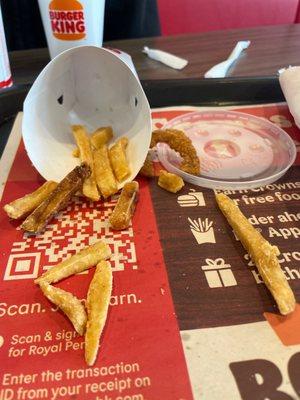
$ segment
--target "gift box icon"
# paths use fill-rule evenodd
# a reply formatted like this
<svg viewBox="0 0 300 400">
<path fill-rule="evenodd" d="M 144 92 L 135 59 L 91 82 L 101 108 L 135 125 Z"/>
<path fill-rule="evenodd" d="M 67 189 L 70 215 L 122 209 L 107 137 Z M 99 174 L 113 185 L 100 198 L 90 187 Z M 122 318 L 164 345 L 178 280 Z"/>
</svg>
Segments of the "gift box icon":
<svg viewBox="0 0 300 400">
<path fill-rule="evenodd" d="M 237 282 L 231 269 L 231 265 L 225 263 L 224 259 L 220 258 L 214 259 L 216 260 L 210 259 L 206 259 L 206 265 L 201 267 L 204 272 L 205 270 L 205 276 L 208 284 L 210 288 L 237 286 Z"/>
<path fill-rule="evenodd" d="M 209 222 L 207 218 L 202 221 L 199 217 L 198 220 L 193 220 L 189 218 L 188 217 L 188 221 L 190 222 L 190 229 L 198 244 L 209 243 L 216 243 L 214 232 L 212 225 L 214 223 L 210 222 Z"/>
</svg>

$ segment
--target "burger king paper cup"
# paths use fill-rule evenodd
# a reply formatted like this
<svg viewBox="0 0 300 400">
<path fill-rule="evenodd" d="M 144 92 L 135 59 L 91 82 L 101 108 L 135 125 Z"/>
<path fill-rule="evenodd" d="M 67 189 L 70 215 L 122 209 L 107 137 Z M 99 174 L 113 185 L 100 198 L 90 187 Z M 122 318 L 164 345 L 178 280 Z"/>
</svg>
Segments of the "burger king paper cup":
<svg viewBox="0 0 300 400">
<path fill-rule="evenodd" d="M 129 139 L 127 154 L 131 171 L 131 175 L 127 181 L 134 179 L 143 164 L 149 148 L 151 137 L 151 118 L 149 105 L 140 83 L 136 76 L 126 63 L 110 50 L 91 46 L 84 46 L 68 50 L 58 56 L 49 63 L 40 74 L 29 91 L 24 103 L 24 111 L 22 127 L 23 138 L 28 155 L 34 166 L 45 179 L 59 181 L 81 161 L 71 155 L 76 145 L 71 130 L 71 124 L 82 124 L 91 132 L 101 126 L 112 126 L 115 135 L 112 142 L 124 135 Z"/>
<path fill-rule="evenodd" d="M 95 45 L 101 47 L 103 39 L 104 10 L 105 0 L 39 0 L 39 5 L 43 23 L 51 58 L 53 58 L 61 52 L 74 47 L 85 45 Z"/>
</svg>

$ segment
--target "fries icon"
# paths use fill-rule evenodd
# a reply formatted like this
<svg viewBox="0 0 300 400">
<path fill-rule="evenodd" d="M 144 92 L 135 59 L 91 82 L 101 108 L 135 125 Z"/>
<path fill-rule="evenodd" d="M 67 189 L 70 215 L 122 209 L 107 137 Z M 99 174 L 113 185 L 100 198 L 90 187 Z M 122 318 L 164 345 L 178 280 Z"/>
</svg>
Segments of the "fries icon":
<svg viewBox="0 0 300 400">
<path fill-rule="evenodd" d="M 208 218 L 206 218 L 202 221 L 199 217 L 198 220 L 192 220 L 191 218 L 187 218 L 190 224 L 190 228 L 198 244 L 209 243 L 216 243 L 213 227 L 212 228 L 213 222 L 208 222 Z"/>
</svg>

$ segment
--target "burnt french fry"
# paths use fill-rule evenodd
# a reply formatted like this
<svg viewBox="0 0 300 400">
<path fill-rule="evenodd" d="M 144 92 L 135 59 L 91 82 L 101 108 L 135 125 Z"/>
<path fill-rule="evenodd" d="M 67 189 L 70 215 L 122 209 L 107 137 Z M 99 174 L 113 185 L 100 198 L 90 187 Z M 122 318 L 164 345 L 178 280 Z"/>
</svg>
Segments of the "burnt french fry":
<svg viewBox="0 0 300 400">
<path fill-rule="evenodd" d="M 95 273 L 88 290 L 87 299 L 87 315 L 88 313 L 85 337 L 85 357 L 86 363 L 90 366 L 94 365 L 98 353 L 100 337 L 106 322 L 112 289 L 112 272 L 109 261 L 102 261 L 97 265 Z"/>
<path fill-rule="evenodd" d="M 89 176 L 90 172 L 89 165 L 83 164 L 74 168 L 57 186 L 43 202 L 28 216 L 21 226 L 23 230 L 34 233 L 38 233 L 44 229 L 48 221 L 59 211 L 65 207 L 70 199 L 77 191 L 81 189 L 85 178 Z"/>
<path fill-rule="evenodd" d="M 158 183 L 159 186 L 164 189 L 170 192 L 175 193 L 176 193 L 183 188 L 184 184 L 184 183 L 183 179 L 179 176 L 168 172 L 163 170 L 161 170 L 159 174 Z"/>
<path fill-rule="evenodd" d="M 35 280 L 35 283 L 39 284 L 42 282 L 50 284 L 55 283 L 70 276 L 84 271 L 96 265 L 99 261 L 104 260 L 110 257 L 111 253 L 110 247 L 103 242 L 100 241 L 90 246 L 85 248 L 78 253 L 72 256 L 60 263 L 56 265 Z"/>
<path fill-rule="evenodd" d="M 87 317 L 85 309 L 83 305 L 77 297 L 68 292 L 56 287 L 54 287 L 49 284 L 42 281 L 40 284 L 40 288 L 47 299 L 60 308 L 69 319 L 72 323 L 76 331 L 79 335 L 83 335 L 85 331 L 86 327 Z"/>
<path fill-rule="evenodd" d="M 95 150 L 93 154 L 94 156 L 94 164 L 96 181 L 99 189 L 103 197 L 106 198 L 114 194 L 118 191 L 117 183 L 115 178 L 111 167 L 108 153 L 108 149 L 106 145 L 102 145 L 99 149 Z"/>
<path fill-rule="evenodd" d="M 91 138 L 91 142 L 92 146 L 96 149 L 98 149 L 104 145 L 105 145 L 112 139 L 113 135 L 113 131 L 111 127 L 109 126 L 107 127 L 101 127 L 97 129 L 92 133 Z"/>
<path fill-rule="evenodd" d="M 123 181 L 130 176 L 131 171 L 130 170 L 126 157 L 126 150 L 128 143 L 128 138 L 124 137 L 118 140 L 109 150 L 109 156 L 111 165 L 115 176 L 119 183 Z"/>
<path fill-rule="evenodd" d="M 58 184 L 53 181 L 46 182 L 36 190 L 33 192 L 24 196 L 24 197 L 17 199 L 3 207 L 8 216 L 13 219 L 19 219 L 27 216 L 47 198 L 52 191 L 56 188 Z"/>
<path fill-rule="evenodd" d="M 219 207 L 222 212 L 240 240 L 245 249 L 247 250 L 256 266 L 264 282 L 274 298 L 278 306 L 280 313 L 284 315 L 288 314 L 294 311 L 296 302 L 294 295 L 279 264 L 277 257 L 280 253 L 278 248 L 272 245 L 257 231 L 243 214 L 233 200 L 224 194 L 216 194 L 216 199 Z"/>
<path fill-rule="evenodd" d="M 91 170 L 91 174 L 84 180 L 83 187 L 83 194 L 88 198 L 94 201 L 99 200 L 99 195 L 96 183 L 94 171 L 94 165 L 91 145 L 89 137 L 86 132 L 85 128 L 80 125 L 73 125 L 72 127 L 73 135 L 74 137 L 80 152 L 80 157 L 81 161 L 87 163 Z"/>
<path fill-rule="evenodd" d="M 109 219 L 111 225 L 113 229 L 120 230 L 128 228 L 135 209 L 139 187 L 138 183 L 135 181 L 131 181 L 133 182 L 126 183 L 123 188 L 116 205 Z"/>
</svg>

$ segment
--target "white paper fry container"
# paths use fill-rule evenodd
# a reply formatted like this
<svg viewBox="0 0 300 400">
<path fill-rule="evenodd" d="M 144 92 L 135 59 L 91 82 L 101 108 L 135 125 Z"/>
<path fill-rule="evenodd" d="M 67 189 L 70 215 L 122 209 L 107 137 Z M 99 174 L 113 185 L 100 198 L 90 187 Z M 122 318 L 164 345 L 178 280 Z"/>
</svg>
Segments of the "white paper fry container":
<svg viewBox="0 0 300 400">
<path fill-rule="evenodd" d="M 72 150 L 76 147 L 71 130 L 71 124 L 82 124 L 91 132 L 101 126 L 112 126 L 115 135 L 111 143 L 121 136 L 127 136 L 129 140 L 127 155 L 132 174 L 127 181 L 134 179 L 143 164 L 149 148 L 151 137 L 151 117 L 149 104 L 139 81 L 127 64 L 111 51 L 93 46 L 84 46 L 68 50 L 58 56 L 47 65 L 35 81 L 24 102 L 24 113 L 22 127 L 23 138 L 28 155 L 34 166 L 45 179 L 59 181 L 79 163 L 79 159 L 72 156 Z"/>
<path fill-rule="evenodd" d="M 105 0 L 39 0 L 39 6 L 51 58 L 68 49 L 79 46 L 86 45 L 95 45 L 101 47 L 103 39 L 104 15 L 104 10 Z"/>
</svg>

